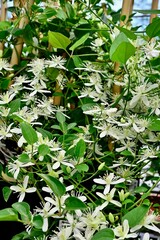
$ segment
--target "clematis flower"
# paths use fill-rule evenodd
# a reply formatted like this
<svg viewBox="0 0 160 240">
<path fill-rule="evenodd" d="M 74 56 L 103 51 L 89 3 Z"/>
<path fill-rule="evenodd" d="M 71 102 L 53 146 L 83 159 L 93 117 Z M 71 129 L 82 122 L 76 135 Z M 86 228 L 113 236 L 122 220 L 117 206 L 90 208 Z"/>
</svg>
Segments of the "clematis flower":
<svg viewBox="0 0 160 240">
<path fill-rule="evenodd" d="M 122 205 L 121 203 L 113 199 L 116 189 L 117 188 L 113 188 L 109 193 L 105 194 L 99 193 L 101 192 L 96 192 L 97 195 L 101 198 L 105 200 L 105 202 L 100 206 L 100 210 L 104 209 L 109 203 L 111 203 L 119 207 L 123 206 Z"/>
<path fill-rule="evenodd" d="M 25 197 L 26 192 L 27 193 L 31 193 L 36 191 L 36 188 L 35 187 L 27 188 L 29 178 L 28 174 L 27 176 L 25 176 L 22 186 L 20 183 L 18 186 L 11 186 L 10 189 L 16 192 L 19 192 L 19 200 L 17 201 L 22 202 Z"/>
<path fill-rule="evenodd" d="M 123 223 L 121 224 L 123 225 L 119 225 L 114 229 L 113 229 L 115 236 L 119 238 L 115 238 L 121 240 L 129 238 L 135 238 L 139 235 L 136 233 L 129 233 L 129 229 L 130 231 L 129 227 L 128 220 L 125 219 Z"/>
<path fill-rule="evenodd" d="M 116 184 L 124 182 L 126 180 L 123 178 L 119 178 L 118 180 L 118 177 L 114 176 L 114 173 L 110 173 L 109 175 L 106 174 L 102 177 L 101 178 L 97 178 L 93 179 L 94 182 L 99 184 L 106 185 L 104 190 L 104 194 L 107 194 L 110 190 L 111 185 L 116 185 Z"/>
<path fill-rule="evenodd" d="M 143 227 L 144 227 L 155 232 L 158 232 L 160 235 L 160 229 L 155 225 L 154 224 L 154 223 L 158 223 L 159 222 L 159 218 L 155 215 L 153 211 L 149 211 L 148 215 L 147 213 L 146 215 L 139 224 L 132 228 L 131 227 L 131 232 L 137 231 L 138 230 L 142 228 Z"/>
</svg>

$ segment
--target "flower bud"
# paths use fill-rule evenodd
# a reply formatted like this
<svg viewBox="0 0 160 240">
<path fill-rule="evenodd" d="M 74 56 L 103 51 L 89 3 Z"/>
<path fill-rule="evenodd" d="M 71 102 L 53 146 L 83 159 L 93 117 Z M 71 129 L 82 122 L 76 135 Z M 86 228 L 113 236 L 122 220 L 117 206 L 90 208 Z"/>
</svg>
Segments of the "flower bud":
<svg viewBox="0 0 160 240">
<path fill-rule="evenodd" d="M 100 164 L 98 168 L 99 171 L 102 170 L 105 165 L 105 162 L 104 162 Z"/>
<path fill-rule="evenodd" d="M 108 217 L 110 222 L 112 223 L 116 222 L 115 221 L 114 217 L 112 213 L 109 213 Z"/>
<path fill-rule="evenodd" d="M 71 171 L 71 169 L 68 165 L 66 168 L 67 173 L 70 173 Z"/>
</svg>

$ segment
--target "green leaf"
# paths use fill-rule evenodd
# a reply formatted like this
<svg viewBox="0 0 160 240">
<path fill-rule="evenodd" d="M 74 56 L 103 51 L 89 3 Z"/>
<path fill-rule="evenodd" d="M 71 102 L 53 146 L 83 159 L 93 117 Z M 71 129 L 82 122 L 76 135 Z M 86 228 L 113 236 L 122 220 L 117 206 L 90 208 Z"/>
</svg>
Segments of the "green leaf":
<svg viewBox="0 0 160 240">
<path fill-rule="evenodd" d="M 13 204 L 12 203 L 12 207 L 20 214 L 21 218 L 22 221 L 24 221 L 22 222 L 26 224 L 30 222 L 31 220 L 32 215 L 31 214 L 30 209 L 30 205 L 28 203 L 24 202 L 17 202 Z"/>
<path fill-rule="evenodd" d="M 110 57 L 112 61 L 120 62 L 121 63 L 125 64 L 128 59 L 133 55 L 134 55 L 136 49 L 135 48 L 129 41 L 126 35 L 122 32 L 121 32 L 114 41 L 111 46 L 110 51 Z"/>
<path fill-rule="evenodd" d="M 43 223 L 43 219 L 41 215 L 35 215 L 33 218 L 33 226 L 38 229 L 42 229 Z"/>
<path fill-rule="evenodd" d="M 27 143 L 32 145 L 33 144 L 38 141 L 38 137 L 36 132 L 29 123 L 25 122 L 21 122 L 23 123 L 20 123 L 20 127 L 22 131 L 22 134 L 24 138 L 27 142 Z"/>
<path fill-rule="evenodd" d="M 88 172 L 89 168 L 87 164 L 82 164 L 84 163 L 77 165 L 76 164 L 76 169 L 80 172 Z"/>
<path fill-rule="evenodd" d="M 62 49 L 64 49 L 64 51 L 71 42 L 71 40 L 67 37 L 62 34 L 57 32 L 53 32 L 49 31 L 48 33 L 49 39 L 49 43 L 53 46 L 51 47 Z"/>
<path fill-rule="evenodd" d="M 24 153 L 20 154 L 22 155 L 19 155 L 18 159 L 20 162 L 27 163 L 31 161 L 31 160 L 28 154 Z"/>
<path fill-rule="evenodd" d="M 104 229 L 103 229 L 97 232 L 91 239 L 92 240 L 113 240 L 114 238 L 114 234 L 113 230 L 109 229 L 110 228 L 106 228 Z"/>
<path fill-rule="evenodd" d="M 149 206 L 145 205 L 141 205 L 133 209 L 123 216 L 122 220 L 123 222 L 126 218 L 128 220 L 129 224 L 129 225 L 131 228 L 139 224 L 143 219 L 147 213 L 149 209 Z"/>
<path fill-rule="evenodd" d="M 160 10 L 150 10 L 152 9 L 146 10 L 137 10 L 135 9 L 132 11 L 144 14 L 160 14 Z"/>
<path fill-rule="evenodd" d="M 66 2 L 65 5 L 65 9 L 69 18 L 73 19 L 75 15 L 74 9 L 70 3 L 71 2 Z"/>
<path fill-rule="evenodd" d="M 0 211 L 0 221 L 18 221 L 18 214 L 14 209 L 10 208 L 6 208 L 1 210 Z"/>
<path fill-rule="evenodd" d="M 73 51 L 78 47 L 84 43 L 88 38 L 89 37 L 89 33 L 88 33 L 83 36 L 72 45 L 69 49 L 72 51 Z"/>
<path fill-rule="evenodd" d="M 152 118 L 152 120 L 148 128 L 149 130 L 154 131 L 160 131 L 160 119 L 158 118 Z"/>
<path fill-rule="evenodd" d="M 45 174 L 38 174 L 46 183 L 52 190 L 57 197 L 60 197 L 64 195 L 66 191 L 66 189 L 64 185 L 57 179 L 49 175 Z"/>
<path fill-rule="evenodd" d="M 79 56 L 75 55 L 72 56 L 72 57 L 75 67 L 77 67 L 77 68 L 82 66 L 82 62 L 83 63 Z"/>
<path fill-rule="evenodd" d="M 48 145 L 44 144 L 40 144 L 42 145 L 39 145 L 38 149 L 39 155 L 44 156 L 50 153 L 50 149 L 49 149 Z"/>
<path fill-rule="evenodd" d="M 9 105 L 10 110 L 9 114 L 13 114 L 12 113 L 17 111 L 20 107 L 21 100 L 20 99 L 20 98 L 13 100 Z"/>
<path fill-rule="evenodd" d="M 75 148 L 75 156 L 76 158 L 80 158 L 84 156 L 86 149 L 86 145 L 83 139 L 79 140 Z"/>
<path fill-rule="evenodd" d="M 66 119 L 64 115 L 60 112 L 57 112 L 56 115 L 56 117 L 59 123 L 63 124 L 64 123 Z"/>
<path fill-rule="evenodd" d="M 155 20 L 146 27 L 146 32 L 149 37 L 152 38 L 160 35 L 160 18 L 159 18 Z"/>
<path fill-rule="evenodd" d="M 50 140 L 54 139 L 53 138 L 53 134 L 50 132 L 41 128 L 38 127 L 36 128 L 39 133 L 41 133 L 44 138 L 48 138 Z"/>
<path fill-rule="evenodd" d="M 3 187 L 2 191 L 4 200 L 7 202 L 12 192 L 12 191 L 9 187 L 5 186 L 6 187 Z"/>
<path fill-rule="evenodd" d="M 77 124 L 73 122 L 73 123 L 68 124 L 67 129 L 68 130 L 73 129 Z"/>
<path fill-rule="evenodd" d="M 8 21 L 0 21 L 0 31 L 7 30 L 11 27 L 11 23 Z"/>
<path fill-rule="evenodd" d="M 127 29 L 122 27 L 118 27 L 118 30 L 119 28 L 120 32 L 122 32 L 129 38 L 135 40 L 137 39 L 137 36 L 131 31 Z"/>
<path fill-rule="evenodd" d="M 87 208 L 86 204 L 85 204 L 79 199 L 75 197 L 71 197 L 73 196 L 69 197 L 65 200 L 66 210 L 76 210 L 80 209 L 82 210 Z"/>
<path fill-rule="evenodd" d="M 11 240 L 22 240 L 27 239 L 25 240 L 29 239 L 29 236 L 27 232 L 26 231 L 22 231 L 24 232 L 19 233 L 14 236 L 13 236 Z"/>
<path fill-rule="evenodd" d="M 143 186 L 138 186 L 140 187 L 136 187 L 134 190 L 135 193 L 143 193 L 148 191 L 148 188 Z"/>
</svg>

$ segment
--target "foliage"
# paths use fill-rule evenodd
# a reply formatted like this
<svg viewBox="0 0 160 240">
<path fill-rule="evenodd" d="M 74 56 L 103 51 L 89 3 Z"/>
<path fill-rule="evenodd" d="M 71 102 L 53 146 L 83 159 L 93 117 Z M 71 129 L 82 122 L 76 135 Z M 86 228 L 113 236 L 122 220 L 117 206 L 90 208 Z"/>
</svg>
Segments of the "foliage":
<svg viewBox="0 0 160 240">
<path fill-rule="evenodd" d="M 159 18 L 149 24 L 143 34 L 136 32 L 129 26 L 119 27 L 119 23 L 112 10 L 112 1 L 107 1 L 108 15 L 104 6 L 100 5 L 99 1 L 74 1 L 71 5 L 70 1 L 40 1 L 36 0 L 31 7 L 31 11 L 22 9 L 12 9 L 17 15 L 15 20 L 0 22 L 0 39 L 4 46 L 0 60 L 0 151 L 4 159 L 1 164 L 1 180 L 6 183 L 2 193 L 5 201 L 12 200 L 13 193 L 17 193 L 18 200 L 9 207 L 0 210 L 0 221 L 18 221 L 25 225 L 25 230 L 11 239 L 22 239 L 75 239 L 79 240 L 118 239 L 138 238 L 140 231 L 154 231 L 160 233 L 157 223 L 159 222 L 159 205 L 154 206 L 149 196 L 156 188 L 160 180 L 159 176 L 160 170 L 159 162 L 160 158 L 160 150 L 159 146 L 160 136 L 159 118 L 160 114 L 160 94 L 159 71 L 160 67 Z M 23 41 L 22 52 L 18 64 L 9 64 L 13 51 L 19 38 Z M 30 19 L 23 28 L 17 27 L 23 13 Z M 119 64 L 119 70 L 115 72 L 115 62 Z M 121 90 L 117 92 L 114 90 L 117 86 Z"/>
</svg>

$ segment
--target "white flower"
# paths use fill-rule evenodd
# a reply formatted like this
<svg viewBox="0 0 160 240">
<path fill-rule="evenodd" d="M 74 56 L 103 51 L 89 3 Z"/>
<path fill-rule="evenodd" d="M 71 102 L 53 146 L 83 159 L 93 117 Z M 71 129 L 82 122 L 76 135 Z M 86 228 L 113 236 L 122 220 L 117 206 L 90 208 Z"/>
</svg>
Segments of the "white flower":
<svg viewBox="0 0 160 240">
<path fill-rule="evenodd" d="M 34 59 L 28 64 L 26 65 L 30 67 L 30 69 L 28 71 L 33 73 L 35 76 L 39 77 L 39 75 L 43 74 L 45 70 L 46 64 L 45 66 L 45 61 L 46 60 L 42 59 L 36 58 L 38 59 Z"/>
<path fill-rule="evenodd" d="M 123 223 L 121 223 L 123 224 L 118 226 L 114 229 L 113 229 L 115 236 L 119 238 L 115 238 L 120 240 L 123 240 L 121 239 L 132 238 L 136 238 L 138 234 L 136 233 L 129 233 L 129 227 L 128 220 L 125 219 Z"/>
<path fill-rule="evenodd" d="M 13 93 L 8 91 L 5 93 L 0 95 L 0 104 L 7 104 L 11 101 L 13 101 L 11 100 L 15 97 L 15 93 Z"/>
<path fill-rule="evenodd" d="M 47 202 L 45 204 L 44 203 L 42 208 L 36 208 L 35 211 L 37 213 L 43 217 L 43 222 L 42 231 L 45 232 L 48 230 L 48 218 L 53 216 L 55 212 L 55 209 L 51 207 L 53 207 L 53 205 L 51 203 Z"/>
<path fill-rule="evenodd" d="M 93 235 L 95 231 L 105 227 L 108 223 L 106 220 L 105 216 L 104 215 L 100 210 L 100 207 L 96 207 L 94 211 L 93 212 L 91 211 L 86 211 L 86 213 L 83 213 L 79 220 L 80 221 L 85 225 L 86 225 L 85 235 L 89 235 L 90 231 L 91 233 L 91 230 Z"/>
<path fill-rule="evenodd" d="M 4 59 L 0 58 L 0 74 L 1 72 L 3 74 L 2 70 L 4 69 L 8 71 L 12 71 L 14 69 L 12 68 L 11 68 L 8 62 Z"/>
<path fill-rule="evenodd" d="M 136 231 L 142 228 L 143 227 L 147 228 L 148 229 L 159 233 L 160 235 L 160 228 L 158 228 L 158 227 L 154 225 L 154 223 L 158 223 L 158 221 L 159 221 L 157 217 L 153 212 L 154 211 L 149 211 L 148 215 L 147 213 L 146 215 L 139 224 L 132 228 L 131 231 L 132 232 Z"/>
<path fill-rule="evenodd" d="M 68 162 L 65 156 L 66 151 L 64 150 L 60 150 L 62 151 L 59 151 L 56 157 L 52 157 L 52 159 L 56 162 L 53 164 L 53 168 L 54 170 L 59 168 L 61 164 L 74 168 L 74 165 L 70 163 L 69 164 L 69 160 Z"/>
<path fill-rule="evenodd" d="M 15 179 L 17 179 L 18 176 L 21 168 L 31 166 L 35 164 L 31 162 L 20 162 L 19 160 L 15 160 L 13 163 L 11 162 L 8 163 L 8 169 L 10 170 L 8 171 L 12 173 Z"/>
<path fill-rule="evenodd" d="M 33 88 L 25 87 L 24 88 L 32 91 L 30 94 L 31 97 L 37 94 L 38 93 L 43 93 L 41 94 L 46 93 L 52 93 L 48 90 L 44 89 L 44 86 L 43 86 L 39 83 L 36 84 L 31 87 Z"/>
<path fill-rule="evenodd" d="M 96 72 L 97 73 L 91 73 L 90 77 L 89 75 L 89 80 L 90 82 L 89 83 L 85 83 L 85 86 L 93 86 L 95 89 L 97 93 L 101 93 L 102 89 L 102 86 L 100 74 Z"/>
<path fill-rule="evenodd" d="M 65 228 L 61 228 L 58 233 L 57 231 L 56 233 L 57 234 L 49 239 L 51 240 L 68 240 L 70 237 L 72 233 L 72 228 L 70 227 L 63 227 Z"/>
<path fill-rule="evenodd" d="M 116 185 L 116 184 L 124 182 L 126 180 L 123 178 L 116 177 L 115 178 L 114 173 L 110 173 L 109 175 L 105 174 L 102 179 L 102 176 L 101 178 L 97 178 L 93 179 L 94 182 L 99 184 L 106 185 L 104 190 L 104 194 L 107 194 L 110 190 L 110 186 L 112 185 Z"/>
<path fill-rule="evenodd" d="M 46 65 L 47 63 L 48 67 L 51 67 L 60 69 L 67 70 L 64 66 L 65 62 L 66 64 L 66 59 L 65 59 L 60 56 L 58 56 L 52 55 L 51 60 L 46 60 Z"/>
<path fill-rule="evenodd" d="M 11 127 L 13 124 L 12 122 L 8 127 L 6 124 L 2 124 L 0 127 L 0 141 L 2 139 L 6 139 L 7 138 L 12 137 L 11 128 Z"/>
<path fill-rule="evenodd" d="M 25 176 L 22 186 L 20 183 L 18 186 L 11 186 L 10 189 L 16 192 L 19 192 L 19 200 L 17 201 L 22 202 L 24 198 L 26 193 L 31 193 L 36 191 L 36 188 L 35 187 L 27 188 L 29 178 L 28 174 L 27 176 Z"/>
<path fill-rule="evenodd" d="M 105 202 L 101 205 L 100 210 L 101 210 L 106 207 L 109 203 L 111 203 L 119 207 L 123 206 L 122 205 L 121 203 L 115 200 L 113 200 L 114 195 L 116 190 L 114 187 L 109 193 L 105 194 L 99 193 L 101 192 L 96 192 L 97 195 L 101 198 L 105 200 Z"/>
</svg>

